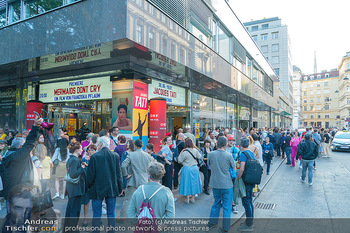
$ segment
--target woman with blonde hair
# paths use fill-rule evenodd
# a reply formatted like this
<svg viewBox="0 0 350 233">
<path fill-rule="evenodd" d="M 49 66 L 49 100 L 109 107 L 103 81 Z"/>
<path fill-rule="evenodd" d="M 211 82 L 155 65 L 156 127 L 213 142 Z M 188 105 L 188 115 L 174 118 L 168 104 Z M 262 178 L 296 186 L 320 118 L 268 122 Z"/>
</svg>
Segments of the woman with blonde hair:
<svg viewBox="0 0 350 233">
<path fill-rule="evenodd" d="M 254 154 L 256 159 L 258 159 L 259 154 L 259 150 L 258 150 L 257 146 L 254 145 L 254 140 L 252 136 L 248 136 L 247 138 L 249 139 L 249 145 L 248 149 L 252 151 Z"/>
<path fill-rule="evenodd" d="M 45 145 L 43 144 L 38 144 L 35 148 L 34 153 L 38 158 L 41 164 L 41 166 L 42 167 L 38 168 L 38 174 L 41 184 L 43 193 L 45 190 L 46 192 L 49 183 L 50 177 L 50 170 L 53 165 L 51 161 L 51 159 L 47 154 L 47 149 Z"/>
</svg>

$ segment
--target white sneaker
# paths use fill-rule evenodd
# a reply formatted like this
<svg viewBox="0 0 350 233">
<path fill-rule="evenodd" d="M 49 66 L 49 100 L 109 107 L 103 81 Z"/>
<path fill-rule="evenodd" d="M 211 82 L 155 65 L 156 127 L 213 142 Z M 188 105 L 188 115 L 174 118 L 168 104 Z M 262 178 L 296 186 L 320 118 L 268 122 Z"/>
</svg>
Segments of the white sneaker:
<svg viewBox="0 0 350 233">
<path fill-rule="evenodd" d="M 52 201 L 53 200 L 60 197 L 59 193 L 57 193 L 52 197 Z"/>
<path fill-rule="evenodd" d="M 305 183 L 305 180 L 302 179 L 302 177 L 300 177 L 300 181 L 303 183 Z"/>
<path fill-rule="evenodd" d="M 324 155 L 321 157 L 325 158 L 328 156 Z"/>
<path fill-rule="evenodd" d="M 309 186 L 312 186 L 313 185 L 312 181 L 310 184 L 309 182 Z"/>
<path fill-rule="evenodd" d="M 60 199 L 62 200 L 66 199 L 65 198 L 64 194 L 60 194 Z"/>
<path fill-rule="evenodd" d="M 198 197 L 198 194 L 195 194 L 195 197 Z"/>
<path fill-rule="evenodd" d="M 107 211 L 105 207 L 102 207 L 102 215 L 106 215 L 107 213 Z"/>
<path fill-rule="evenodd" d="M 299 169 L 302 169 L 302 166 L 299 166 Z"/>
</svg>

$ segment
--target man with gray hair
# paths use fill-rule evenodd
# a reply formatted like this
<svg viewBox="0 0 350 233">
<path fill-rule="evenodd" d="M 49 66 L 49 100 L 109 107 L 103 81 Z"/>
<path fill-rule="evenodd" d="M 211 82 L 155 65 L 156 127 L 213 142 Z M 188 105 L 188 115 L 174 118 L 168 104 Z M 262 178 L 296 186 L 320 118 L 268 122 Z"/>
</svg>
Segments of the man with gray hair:
<svg viewBox="0 0 350 233">
<path fill-rule="evenodd" d="M 125 195 L 125 199 L 121 210 L 120 217 L 127 217 L 127 212 L 130 200 L 133 194 L 139 186 L 146 184 L 148 181 L 148 174 L 147 170 L 150 164 L 154 159 L 152 156 L 142 150 L 143 144 L 142 140 L 138 139 L 135 142 L 135 151 L 129 153 L 125 159 L 122 164 L 122 172 L 123 176 L 127 178 L 127 185 Z"/>
<path fill-rule="evenodd" d="M 194 135 L 193 136 L 192 131 L 190 127 L 187 127 L 185 128 L 186 132 L 184 134 L 185 136 L 190 138 L 193 142 L 196 146 L 196 139 Z"/>
<path fill-rule="evenodd" d="M 242 203 L 245 209 L 246 216 L 246 220 L 241 227 L 237 230 L 242 231 L 252 231 L 253 229 L 253 218 L 254 208 L 252 200 L 253 202 L 252 196 L 253 198 L 253 191 L 254 185 L 252 184 L 245 184 L 246 190 L 246 196 L 242 198 Z M 255 160 L 255 156 L 253 152 L 248 148 L 250 142 L 248 138 L 245 137 L 241 139 L 241 144 L 242 152 L 240 155 L 240 168 L 237 177 L 237 179 L 241 179 L 242 176 L 245 169 L 245 165 L 249 155 L 250 159 Z"/>
<path fill-rule="evenodd" d="M 26 139 L 24 138 L 15 138 L 12 142 L 11 147 L 4 156 L 2 160 L 2 164 L 5 169 L 5 180 L 3 180 L 4 186 L 3 195 L 7 201 L 9 191 L 15 186 L 18 185 L 29 187 L 32 188 L 34 183 L 34 171 L 33 165 L 30 154 L 34 147 L 39 127 L 43 121 L 43 119 L 36 117 L 33 124 L 32 129 Z"/>
<path fill-rule="evenodd" d="M 110 143 L 110 138 L 106 136 L 103 136 L 98 139 L 97 144 L 98 152 L 93 155 L 90 159 L 89 165 L 87 171 L 87 185 L 89 189 L 89 194 L 92 200 L 93 219 L 92 224 L 95 227 L 100 225 L 100 221 L 102 213 L 102 201 L 105 200 L 107 210 L 108 224 L 111 226 L 115 226 L 115 212 L 116 198 L 121 192 L 123 188 L 123 182 L 121 173 L 120 162 L 120 157 L 117 153 L 109 151 Z"/>
<path fill-rule="evenodd" d="M 235 169 L 235 165 L 232 154 L 231 155 L 225 151 L 228 141 L 225 136 L 221 136 L 218 140 L 217 144 L 218 150 L 209 153 L 208 158 L 208 165 L 210 166 L 211 170 L 210 187 L 212 188 L 214 197 L 214 203 L 211 209 L 209 223 L 209 228 L 213 227 L 217 225 L 221 207 L 222 203 L 223 211 L 223 227 L 222 232 L 228 232 L 230 229 L 231 206 L 233 199 L 233 185 L 231 177 L 230 168 Z"/>
</svg>

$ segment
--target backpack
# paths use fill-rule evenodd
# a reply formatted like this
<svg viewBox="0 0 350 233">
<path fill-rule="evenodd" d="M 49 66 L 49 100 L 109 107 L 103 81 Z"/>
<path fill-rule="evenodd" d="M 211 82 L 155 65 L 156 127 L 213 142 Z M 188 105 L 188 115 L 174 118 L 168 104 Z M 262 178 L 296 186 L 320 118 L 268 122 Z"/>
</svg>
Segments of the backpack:
<svg viewBox="0 0 350 233">
<path fill-rule="evenodd" d="M 246 155 L 247 159 L 246 163 L 245 164 L 245 168 L 242 177 L 245 184 L 251 184 L 255 185 L 256 184 L 260 184 L 262 176 L 263 170 L 262 166 L 260 164 L 257 160 L 253 160 L 248 153 L 244 152 L 241 152 Z"/>
<path fill-rule="evenodd" d="M 138 219 L 134 233 L 159 233 L 158 228 L 154 212 L 150 201 L 163 187 L 163 186 L 159 187 L 149 198 L 146 198 L 144 190 L 144 185 L 141 186 L 141 187 L 143 194 L 144 199 L 140 207 L 138 215 Z"/>
</svg>

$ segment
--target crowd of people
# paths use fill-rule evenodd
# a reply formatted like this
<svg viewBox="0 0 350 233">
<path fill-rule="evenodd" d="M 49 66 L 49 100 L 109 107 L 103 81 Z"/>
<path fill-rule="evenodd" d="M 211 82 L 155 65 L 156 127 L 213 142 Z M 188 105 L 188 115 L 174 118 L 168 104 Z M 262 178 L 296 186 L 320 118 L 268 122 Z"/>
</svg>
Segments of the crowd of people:
<svg viewBox="0 0 350 233">
<path fill-rule="evenodd" d="M 179 129 L 173 134 L 169 133 L 164 137 L 160 151 L 156 153 L 153 144 L 144 145 L 141 139 L 127 140 L 124 135 L 119 135 L 119 127 L 113 127 L 110 131 L 105 129 L 96 134 L 90 132 L 79 141 L 74 138 L 69 138 L 65 128 L 60 129 L 58 138 L 54 141 L 51 131 L 41 128 L 42 119 L 36 118 L 31 131 L 16 135 L 12 131 L 8 136 L 0 129 L 0 156 L 1 195 L 6 201 L 8 216 L 14 211 L 13 199 L 22 194 L 24 189 L 33 196 L 37 195 L 42 196 L 55 190 L 52 200 L 68 198 L 64 227 L 76 226 L 80 216 L 81 207 L 83 204 L 83 226 L 89 226 L 87 215 L 91 201 L 93 216 L 92 226 L 100 226 L 102 213 L 108 216 L 108 224 L 113 227 L 116 223 L 116 197 L 124 195 L 124 201 L 117 220 L 123 222 L 125 217 L 138 218 L 140 207 L 147 197 L 150 201 L 155 218 L 175 218 L 175 201 L 182 195 L 187 205 L 195 204 L 199 194 L 213 195 L 214 201 L 210 214 L 209 227 L 215 227 L 218 223 L 220 208 L 223 207 L 223 225 L 222 232 L 229 232 L 231 212 L 238 214 L 236 206 L 240 197 L 245 210 L 246 220 L 239 231 L 253 231 L 253 196 L 260 190 L 258 185 L 246 184 L 241 180 L 248 160 L 257 160 L 262 168 L 266 163 L 266 175 L 270 175 L 270 167 L 275 156 L 286 158 L 286 164 L 295 167 L 298 160 L 302 169 L 301 181 L 306 182 L 306 173 L 308 169 L 308 184 L 312 186 L 312 171 L 316 169 L 315 159 L 321 155 L 330 158 L 329 146 L 335 131 L 308 128 L 304 133 L 287 129 L 274 128 L 234 130 L 224 129 L 208 130 L 206 134 L 201 136 L 202 142 L 193 135 L 190 128 Z M 46 209 L 39 208 L 39 210 L 59 216 L 52 208 L 53 204 L 47 203 Z M 178 189 L 179 196 L 175 199 L 173 191 Z M 23 215 L 22 220 L 31 217 Z M 34 210 L 35 203 L 30 203 Z M 22 190 L 15 193 L 11 190 Z M 7 223 L 11 224 L 10 217 Z"/>
</svg>

